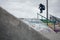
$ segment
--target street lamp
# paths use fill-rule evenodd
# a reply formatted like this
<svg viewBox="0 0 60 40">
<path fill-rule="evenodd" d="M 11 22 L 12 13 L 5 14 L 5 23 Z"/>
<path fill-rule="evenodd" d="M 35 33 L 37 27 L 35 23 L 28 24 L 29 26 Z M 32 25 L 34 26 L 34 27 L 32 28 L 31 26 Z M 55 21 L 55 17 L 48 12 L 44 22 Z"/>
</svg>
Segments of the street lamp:
<svg viewBox="0 0 60 40">
<path fill-rule="evenodd" d="M 46 0 L 46 12 L 47 22 L 47 26 L 48 24 L 48 0 Z"/>
</svg>

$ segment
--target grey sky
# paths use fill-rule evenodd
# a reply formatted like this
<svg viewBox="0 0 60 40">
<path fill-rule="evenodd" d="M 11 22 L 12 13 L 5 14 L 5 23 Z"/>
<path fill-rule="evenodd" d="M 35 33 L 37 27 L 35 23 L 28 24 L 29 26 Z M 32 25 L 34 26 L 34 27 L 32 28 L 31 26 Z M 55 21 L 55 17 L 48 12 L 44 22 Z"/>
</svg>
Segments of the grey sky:
<svg viewBox="0 0 60 40">
<path fill-rule="evenodd" d="M 19 18 L 36 18 L 36 13 L 40 13 L 39 12 L 38 6 L 40 2 L 41 3 L 45 5 L 46 5 L 46 0 L 0 0 L 0 6 L 1 6 L 13 15 Z M 60 3 L 59 5 L 60 1 L 60 0 L 48 0 L 49 2 L 49 14 L 51 14 L 60 18 L 59 16 L 60 16 L 59 12 L 60 14 Z M 47 10 L 45 10 L 42 15 L 44 15 L 45 17 L 46 11 Z"/>
</svg>

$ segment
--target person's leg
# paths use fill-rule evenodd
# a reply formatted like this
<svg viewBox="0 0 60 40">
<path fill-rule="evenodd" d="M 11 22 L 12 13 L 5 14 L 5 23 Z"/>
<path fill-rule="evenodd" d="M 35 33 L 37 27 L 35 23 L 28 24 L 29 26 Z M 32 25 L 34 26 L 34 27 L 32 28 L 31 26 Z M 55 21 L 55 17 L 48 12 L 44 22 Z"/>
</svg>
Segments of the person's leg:
<svg viewBox="0 0 60 40">
<path fill-rule="evenodd" d="M 42 10 L 40 10 L 40 13 L 42 13 Z"/>
</svg>

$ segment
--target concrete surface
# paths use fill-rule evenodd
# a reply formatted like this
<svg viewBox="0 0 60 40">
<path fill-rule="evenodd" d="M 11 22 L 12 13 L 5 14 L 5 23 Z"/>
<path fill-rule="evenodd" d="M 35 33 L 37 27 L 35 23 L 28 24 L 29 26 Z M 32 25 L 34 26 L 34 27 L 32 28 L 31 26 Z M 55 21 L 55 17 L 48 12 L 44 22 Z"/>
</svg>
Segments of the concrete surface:
<svg viewBox="0 0 60 40">
<path fill-rule="evenodd" d="M 33 18 L 34 19 L 28 18 L 22 18 L 21 20 L 25 22 L 26 24 L 31 25 L 29 26 L 38 32 L 43 35 L 47 38 L 51 40 L 60 40 L 60 33 L 59 32 L 57 33 L 53 31 L 55 30 L 53 30 L 44 23 L 41 21 L 39 20 L 41 19 L 37 19 Z M 58 35 L 59 35 L 59 36 L 58 37 Z"/>
<path fill-rule="evenodd" d="M 0 40 L 50 40 L 47 38 L 46 37 L 35 30 L 32 28 L 28 26 L 30 25 L 25 24 L 23 21 L 19 20 L 13 16 L 14 15 L 8 14 L 10 13 L 6 11 L 0 7 Z"/>
</svg>

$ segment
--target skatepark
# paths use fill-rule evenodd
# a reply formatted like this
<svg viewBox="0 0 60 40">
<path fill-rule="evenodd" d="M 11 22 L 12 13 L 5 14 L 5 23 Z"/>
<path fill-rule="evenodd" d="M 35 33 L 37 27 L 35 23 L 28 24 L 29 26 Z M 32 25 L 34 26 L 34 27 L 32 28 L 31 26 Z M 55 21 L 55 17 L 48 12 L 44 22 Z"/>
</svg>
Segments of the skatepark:
<svg viewBox="0 0 60 40">
<path fill-rule="evenodd" d="M 57 33 L 55 32 L 45 24 L 41 21 L 38 19 L 32 18 L 34 19 L 28 18 L 17 18 L 9 13 L 9 12 L 4 9 L 5 8 L 0 7 L 0 40 L 60 40 L 60 32 Z"/>
<path fill-rule="evenodd" d="M 0 40 L 60 40 L 60 10 L 59 12 L 60 8 L 60 1 L 58 0 L 0 0 Z M 39 4 L 40 4 L 43 3 L 41 4 L 45 6 L 43 7 L 44 9 L 43 10 L 45 11 L 40 10 L 39 7 L 40 9 Z"/>
</svg>

